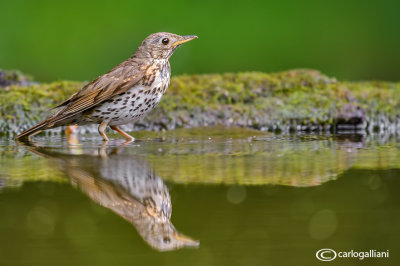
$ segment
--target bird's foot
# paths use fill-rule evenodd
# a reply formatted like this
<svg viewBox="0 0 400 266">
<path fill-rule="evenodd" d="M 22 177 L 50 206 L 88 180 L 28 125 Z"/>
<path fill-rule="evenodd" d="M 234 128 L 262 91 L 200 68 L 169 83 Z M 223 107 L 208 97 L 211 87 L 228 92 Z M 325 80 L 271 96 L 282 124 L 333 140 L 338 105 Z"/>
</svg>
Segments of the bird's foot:
<svg viewBox="0 0 400 266">
<path fill-rule="evenodd" d="M 110 126 L 111 129 L 116 131 L 125 137 L 127 141 L 122 144 L 125 144 L 135 141 L 135 138 L 131 136 L 127 133 L 116 126 Z"/>
<path fill-rule="evenodd" d="M 105 145 L 108 142 L 109 140 L 106 134 L 105 135 L 105 131 L 108 125 L 109 121 L 104 120 L 99 126 L 98 129 L 99 134 L 103 137 Z"/>
</svg>

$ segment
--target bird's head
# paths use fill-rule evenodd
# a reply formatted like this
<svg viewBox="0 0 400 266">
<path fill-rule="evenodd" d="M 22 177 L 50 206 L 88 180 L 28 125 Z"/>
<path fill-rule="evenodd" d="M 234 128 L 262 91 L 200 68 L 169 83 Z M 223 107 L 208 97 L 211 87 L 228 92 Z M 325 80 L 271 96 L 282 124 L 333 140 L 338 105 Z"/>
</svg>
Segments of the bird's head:
<svg viewBox="0 0 400 266">
<path fill-rule="evenodd" d="M 164 32 L 155 33 L 148 36 L 141 44 L 135 53 L 133 57 L 148 57 L 156 59 L 169 59 L 169 58 L 177 48 L 183 44 L 192 40 L 198 38 L 198 37 L 194 35 L 190 35 L 182 36 L 170 33 Z"/>
<path fill-rule="evenodd" d="M 149 226 L 148 224 L 142 227 L 138 226 L 137 228 L 139 233 L 148 244 L 155 249 L 161 251 L 169 251 L 186 247 L 187 248 L 198 248 L 200 243 L 196 240 L 184 235 L 176 230 L 172 224 L 169 220 L 163 221 L 159 221 L 155 222 L 152 220 L 153 223 Z M 142 231 L 138 228 L 144 228 L 147 231 Z"/>
</svg>

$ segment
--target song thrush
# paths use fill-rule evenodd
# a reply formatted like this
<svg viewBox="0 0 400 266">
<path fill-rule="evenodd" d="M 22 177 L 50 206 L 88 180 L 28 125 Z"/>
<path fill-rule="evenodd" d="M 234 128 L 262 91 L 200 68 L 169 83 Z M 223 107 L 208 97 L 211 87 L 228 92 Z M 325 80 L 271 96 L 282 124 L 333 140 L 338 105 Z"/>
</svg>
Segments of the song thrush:
<svg viewBox="0 0 400 266">
<path fill-rule="evenodd" d="M 121 150 L 121 146 L 108 152 L 105 150 L 102 156 L 97 156 L 81 154 L 77 155 L 59 152 L 46 147 L 26 146 L 32 152 L 49 160 L 55 160 L 61 171 L 65 173 L 71 183 L 98 204 L 112 211 L 132 224 L 145 241 L 152 247 L 160 251 L 172 250 L 187 247 L 199 247 L 199 242 L 179 232 L 174 226 L 171 221 L 172 207 L 170 194 L 167 186 L 150 165 L 144 158 L 126 153 L 119 154 Z M 103 155 L 107 156 L 107 160 L 104 159 Z"/>
<path fill-rule="evenodd" d="M 170 33 L 160 32 L 148 36 L 141 44 L 130 58 L 118 65 L 107 73 L 95 79 L 69 98 L 57 106 L 59 109 L 56 113 L 40 123 L 18 135 L 15 139 L 24 140 L 46 129 L 69 125 L 99 124 L 98 130 L 104 141 L 108 141 L 105 131 L 108 126 L 120 133 L 130 141 L 135 139 L 117 127 L 129 123 L 141 118 L 155 108 L 169 85 L 170 79 L 170 69 L 169 58 L 180 45 L 198 37 L 193 35 L 181 36 Z"/>
</svg>

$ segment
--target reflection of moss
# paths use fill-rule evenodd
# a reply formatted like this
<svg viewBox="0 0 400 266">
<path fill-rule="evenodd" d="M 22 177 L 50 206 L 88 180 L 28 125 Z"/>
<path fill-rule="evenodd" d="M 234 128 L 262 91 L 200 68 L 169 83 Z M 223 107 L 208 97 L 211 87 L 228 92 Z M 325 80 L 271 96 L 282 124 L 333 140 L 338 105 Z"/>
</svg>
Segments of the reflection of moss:
<svg viewBox="0 0 400 266">
<path fill-rule="evenodd" d="M 232 74 L 186 75 L 175 77 L 171 80 L 171 86 L 157 109 L 144 119 L 128 129 L 172 129 L 178 127 L 188 127 L 205 126 L 219 124 L 231 126 L 242 126 L 260 129 L 289 130 L 310 130 L 326 129 L 338 123 L 348 123 L 352 124 L 362 122 L 372 130 L 377 127 L 385 127 L 397 122 L 397 116 L 400 112 L 400 83 L 376 82 L 339 82 L 314 70 L 295 70 L 270 74 L 253 72 Z M 47 110 L 79 89 L 84 84 L 77 82 L 60 81 L 48 84 L 32 84 L 28 86 L 10 85 L 0 90 L 0 131 L 14 133 L 19 130 L 27 128 L 45 116 Z"/>
<path fill-rule="evenodd" d="M 34 158 L 30 156 L 16 159 L 16 158 L 11 159 L 8 157 L 3 157 L 2 159 L 0 155 L 0 191 L 2 187 L 17 187 L 21 186 L 24 182 L 31 181 L 39 181 L 62 182 L 66 182 L 65 178 L 64 178 L 62 173 L 58 171 L 54 171 L 54 168 L 50 168 L 48 162 Z"/>
<path fill-rule="evenodd" d="M 275 185 L 298 186 L 317 186 L 336 178 L 340 178 L 341 174 L 351 168 L 380 170 L 391 169 L 398 169 L 400 165 L 400 152 L 395 139 L 378 140 L 360 135 L 355 136 L 303 135 L 277 135 L 253 130 L 235 129 L 206 128 L 189 130 L 184 129 L 161 132 L 139 132 L 138 137 L 139 142 L 135 145 L 125 147 L 119 154 L 135 158 L 139 156 L 148 162 L 157 175 L 170 182 L 188 184 L 196 183 L 205 184 Z M 61 160 L 71 160 L 76 168 L 89 165 L 101 166 L 105 158 L 93 156 L 100 150 L 89 141 L 76 146 L 64 147 L 58 144 L 49 143 L 40 151 L 47 150 L 49 156 L 41 157 L 35 155 L 22 145 L 17 147 L 13 145 L 5 146 L 0 152 L 0 185 L 11 186 L 21 184 L 26 181 L 60 181 L 64 175 L 58 166 Z M 107 149 L 107 154 L 113 156 L 116 147 L 112 146 Z M 87 160 L 89 153 L 92 159 Z M 104 172 L 113 174 L 111 170 Z"/>
</svg>

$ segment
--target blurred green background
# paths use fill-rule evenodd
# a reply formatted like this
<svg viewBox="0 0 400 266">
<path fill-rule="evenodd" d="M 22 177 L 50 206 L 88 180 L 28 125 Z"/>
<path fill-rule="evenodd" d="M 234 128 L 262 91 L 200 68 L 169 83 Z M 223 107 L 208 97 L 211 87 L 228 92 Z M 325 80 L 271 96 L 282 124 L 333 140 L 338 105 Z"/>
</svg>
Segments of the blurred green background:
<svg viewBox="0 0 400 266">
<path fill-rule="evenodd" d="M 337 0 L 333 1 L 214 1 L 153 0 L 149 1 L 117 0 L 113 1 L 84 1 L 80 0 L 60 1 L 39 0 L 35 1 L 18 0 L 10 1 L 0 0 L 1 13 L 0 20 L 1 29 L 0 40 L 0 68 L 21 70 L 32 75 L 39 81 L 50 81 L 58 79 L 89 80 L 105 72 L 131 55 L 143 39 L 152 32 L 167 31 L 179 34 L 196 34 L 201 38 L 180 49 L 172 58 L 173 74 L 249 71 L 276 71 L 294 68 L 314 68 L 338 78 L 355 80 L 370 79 L 399 80 L 400 62 L 400 1 Z"/>
</svg>

